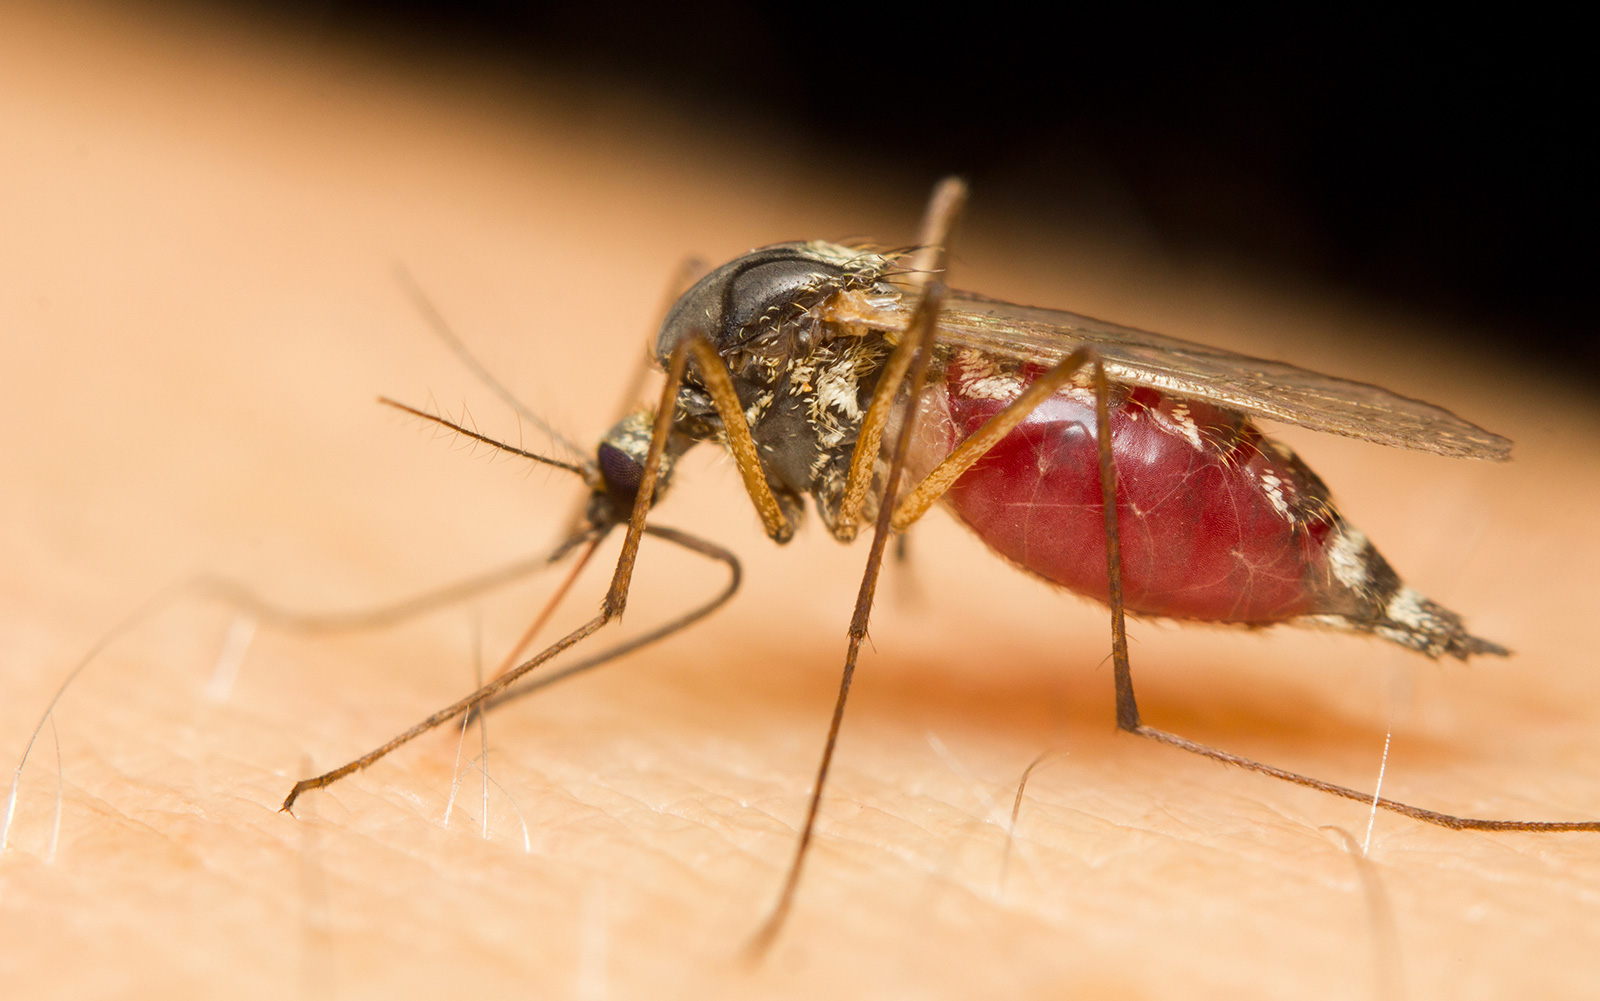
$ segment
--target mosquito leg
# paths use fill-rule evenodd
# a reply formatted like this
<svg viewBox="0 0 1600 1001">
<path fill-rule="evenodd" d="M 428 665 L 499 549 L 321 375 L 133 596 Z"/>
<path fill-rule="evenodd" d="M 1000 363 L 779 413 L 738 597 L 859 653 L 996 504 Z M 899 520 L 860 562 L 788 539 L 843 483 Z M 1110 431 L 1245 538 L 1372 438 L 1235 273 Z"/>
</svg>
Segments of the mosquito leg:
<svg viewBox="0 0 1600 1001">
<path fill-rule="evenodd" d="M 747 493 L 763 523 L 764 531 L 776 542 L 783 544 L 792 539 L 797 526 L 785 512 L 769 484 L 746 418 L 725 362 L 704 335 L 697 332 L 679 343 L 674 355 L 687 351 L 692 354 L 699 375 L 721 418 L 729 451 L 734 460 Z"/>
<path fill-rule="evenodd" d="M 1097 437 L 1109 584 L 1109 602 L 1112 613 L 1112 638 L 1117 727 L 1130 733 L 1281 780 L 1405 815 L 1417 820 L 1454 829 L 1549 832 L 1600 831 L 1600 821 L 1576 822 L 1552 822 L 1473 819 L 1432 811 L 1320 780 L 1250 759 L 1143 724 L 1134 695 L 1125 626 L 1115 470 L 1112 455 L 1108 408 L 1108 387 L 1103 365 L 1096 357 L 1092 361 L 1096 406 Z"/>
<path fill-rule="evenodd" d="M 703 258 L 691 256 L 682 260 L 665 287 L 662 300 L 656 313 L 656 322 L 649 332 L 649 343 L 653 344 L 656 333 L 673 305 L 690 287 L 708 272 L 709 266 Z M 653 365 L 653 352 L 647 349 L 639 354 L 626 387 L 620 397 L 620 403 L 612 423 L 620 420 L 636 409 L 640 404 L 646 382 Z M 566 536 L 574 535 L 584 524 L 589 501 L 586 496 L 578 502 L 566 522 Z"/>
<path fill-rule="evenodd" d="M 894 514 L 892 524 L 895 531 L 902 532 L 921 517 L 960 477 L 1003 439 L 1036 408 L 1072 379 L 1079 369 L 1094 360 L 1092 349 L 1079 348 L 1039 378 L 1014 400 L 961 443 L 924 478 L 900 503 Z"/>
<path fill-rule="evenodd" d="M 1095 356 L 1087 346 L 1074 352 L 1034 382 L 1025 392 L 966 439 L 910 492 L 893 515 L 892 528 L 900 534 L 921 517 L 962 475 Z M 834 533 L 844 540 L 853 536 L 881 444 L 881 434 L 910 358 L 909 348 L 917 339 L 908 334 L 889 359 L 862 423 Z M 921 263 L 925 273 L 942 266 L 944 242 L 966 195 L 965 183 L 951 177 L 940 184 L 930 203 L 923 224 L 924 244 L 915 263 Z"/>
<path fill-rule="evenodd" d="M 1600 831 L 1600 822 L 1553 822 L 1482 820 L 1439 813 L 1308 777 L 1227 752 L 1142 724 L 1131 680 L 1122 589 L 1120 542 L 1117 520 L 1115 469 L 1112 460 L 1109 418 L 1109 389 L 1102 364 L 1090 349 L 1079 349 L 1033 383 L 1026 391 L 954 450 L 900 504 L 893 517 L 893 529 L 902 531 L 917 520 L 958 478 L 1041 403 L 1085 365 L 1091 366 L 1096 397 L 1097 437 L 1104 513 L 1109 587 L 1108 601 L 1112 611 L 1112 637 L 1117 726 L 1122 730 L 1279 779 L 1397 812 L 1421 821 L 1457 829 L 1545 831 Z"/>
<path fill-rule="evenodd" d="M 742 569 L 737 557 L 730 551 L 714 543 L 665 526 L 646 525 L 646 534 L 672 543 L 724 564 L 729 571 L 729 579 L 723 590 L 714 597 L 677 617 L 650 630 L 561 668 L 529 678 L 488 700 L 482 707 L 490 711 L 505 703 L 528 695 L 575 675 L 605 664 L 684 630 L 712 613 L 732 598 L 742 584 Z"/>
<path fill-rule="evenodd" d="M 561 584 L 546 602 L 543 608 L 518 641 L 504 657 L 491 677 L 497 677 L 513 668 L 524 651 L 531 643 L 565 599 L 571 588 L 591 559 L 601 540 L 597 536 L 586 548 L 563 579 Z"/>
<path fill-rule="evenodd" d="M 1122 727 L 1141 736 L 1210 758 L 1221 763 L 1236 765 L 1261 774 L 1390 811 L 1424 822 L 1456 830 L 1516 831 L 1552 833 L 1559 832 L 1600 832 L 1600 821 L 1558 822 L 1485 819 L 1469 818 L 1429 810 L 1334 784 L 1269 765 L 1142 724 L 1132 728 Z"/>
<path fill-rule="evenodd" d="M 868 408 L 861 422 L 833 532 L 842 541 L 849 542 L 855 538 L 882 444 L 882 436 L 899 390 L 909 369 L 918 339 L 910 329 L 891 354 L 882 372 Z M 936 273 L 943 270 L 949 236 L 965 203 L 967 188 L 963 181 L 954 177 L 942 180 L 931 197 L 919 230 L 919 245 L 911 260 L 905 280 L 915 291 L 925 288 Z"/>
<path fill-rule="evenodd" d="M 433 714 L 381 746 L 332 771 L 296 783 L 280 808 L 289 812 L 297 798 L 306 791 L 321 788 L 374 763 L 407 742 L 499 696 L 529 672 L 588 638 L 623 613 L 641 540 L 671 428 L 675 401 L 693 345 L 704 338 L 689 338 L 679 344 L 671 357 L 638 489 L 611 584 L 603 600 L 600 613 L 529 660 L 504 673 L 453 704 Z"/>
<path fill-rule="evenodd" d="M 950 234 L 959 218 L 968 194 L 967 184 L 958 177 L 946 177 L 937 184 L 925 209 L 919 229 L 917 248 L 910 261 L 906 279 L 920 290 L 943 271 Z"/>
<path fill-rule="evenodd" d="M 890 355 L 879 377 L 876 389 L 861 422 L 847 477 L 845 491 L 835 518 L 833 533 L 840 541 L 849 542 L 856 537 L 865 503 L 882 445 L 882 437 L 899 390 L 910 369 L 918 341 L 908 333 Z"/>
<path fill-rule="evenodd" d="M 792 903 L 813 834 L 823 792 L 840 730 L 847 699 L 859 655 L 860 647 L 867 634 L 875 592 L 891 531 L 889 524 L 892 500 L 898 487 L 914 424 L 909 418 L 902 423 L 884 489 L 884 502 L 880 507 L 863 576 L 849 630 L 847 654 L 832 718 L 794 855 L 775 908 L 751 944 L 755 955 L 765 952 L 780 931 Z M 934 281 L 919 306 L 908 329 L 908 339 L 914 338 L 919 344 L 911 374 L 911 404 L 915 401 L 927 376 L 936 328 L 936 319 L 946 293 L 942 284 Z"/>
</svg>

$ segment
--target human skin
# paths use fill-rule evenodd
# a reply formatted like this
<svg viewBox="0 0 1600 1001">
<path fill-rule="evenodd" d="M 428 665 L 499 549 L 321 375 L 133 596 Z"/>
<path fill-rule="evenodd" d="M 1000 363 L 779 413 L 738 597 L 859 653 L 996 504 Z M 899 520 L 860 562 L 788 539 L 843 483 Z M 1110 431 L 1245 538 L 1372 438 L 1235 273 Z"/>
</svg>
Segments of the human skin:
<svg viewBox="0 0 1600 1001">
<path fill-rule="evenodd" d="M 1347 848 L 1368 836 L 1365 808 L 1203 761 L 1113 731 L 1106 611 L 1010 570 L 939 511 L 913 532 L 909 564 L 888 568 L 812 853 L 788 927 L 761 963 L 743 952 L 780 886 L 821 746 L 866 545 L 838 547 L 813 523 L 782 551 L 766 541 L 729 464 L 705 447 L 691 454 L 656 518 L 727 545 L 745 561 L 746 585 L 730 607 L 696 629 L 490 717 L 487 839 L 479 774 L 467 775 L 445 826 L 459 731 L 437 732 L 280 814 L 292 781 L 365 752 L 471 687 L 475 646 L 490 670 L 556 584 L 552 574 L 386 632 L 308 637 L 260 627 L 225 700 L 206 689 L 236 611 L 188 594 L 161 606 L 92 661 L 59 703 L 26 768 L 0 876 L 0 975 L 10 996 L 503 996 L 641 997 L 860 996 L 1303 997 L 1581 995 L 1600 923 L 1600 836 L 1457 833 L 1379 814 L 1365 862 Z M 0 401 L 7 430 L 0 493 L 0 751 L 14 761 L 66 672 L 118 622 L 173 582 L 212 572 L 308 612 L 370 607 L 545 550 L 581 493 L 567 477 L 475 454 L 374 403 L 379 393 L 475 419 L 482 430 L 518 441 L 518 422 L 433 339 L 392 275 L 403 262 L 493 371 L 582 444 L 610 422 L 682 255 L 720 260 L 779 239 L 865 234 L 890 244 L 910 239 L 924 190 L 757 153 L 769 144 L 664 117 L 654 104 L 577 84 L 441 72 L 429 77 L 327 46 L 217 25 L 56 6 L 0 12 Z M 981 188 L 958 235 L 951 283 L 1296 362 L 1436 401 L 1518 442 L 1511 464 L 1475 463 L 1284 431 L 1405 578 L 1517 654 L 1460 666 L 1337 633 L 1132 625 L 1134 678 L 1150 723 L 1322 778 L 1370 789 L 1392 726 L 1385 795 L 1468 815 L 1573 821 L 1600 817 L 1600 690 L 1587 645 L 1599 560 L 1600 425 L 1592 401 L 1499 355 L 1455 351 L 1451 333 L 1326 290 L 1157 254 L 1148 241 L 1067 234 L 986 218 Z M 638 631 L 715 592 L 722 571 L 647 542 L 624 629 Z M 546 636 L 581 622 L 605 585 L 605 549 Z M 1017 780 L 1039 755 L 1009 843 Z M 60 782 L 60 843 L 49 853 Z"/>
</svg>

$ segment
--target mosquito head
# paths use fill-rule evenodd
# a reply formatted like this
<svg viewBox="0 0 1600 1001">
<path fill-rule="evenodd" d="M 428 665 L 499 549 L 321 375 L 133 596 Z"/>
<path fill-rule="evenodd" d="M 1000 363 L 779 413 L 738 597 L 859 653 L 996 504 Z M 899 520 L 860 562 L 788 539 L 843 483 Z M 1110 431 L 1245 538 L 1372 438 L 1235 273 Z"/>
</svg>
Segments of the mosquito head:
<svg viewBox="0 0 1600 1001">
<path fill-rule="evenodd" d="M 626 522 L 631 514 L 642 482 L 655 416 L 653 411 L 643 410 L 625 416 L 604 435 L 597 449 L 594 464 L 586 479 L 592 491 L 585 516 L 592 527 L 609 527 Z M 670 434 L 661 461 L 651 502 L 652 506 L 664 496 L 677 460 L 694 443 L 693 439 L 675 431 Z"/>
<path fill-rule="evenodd" d="M 693 331 L 704 331 L 721 354 L 749 349 L 791 351 L 790 339 L 807 335 L 809 314 L 838 292 L 863 289 L 875 285 L 890 268 L 894 260 L 872 252 L 819 241 L 779 244 L 755 250 L 710 272 L 681 297 L 668 313 L 656 341 L 657 358 L 664 364 L 679 341 Z"/>
</svg>

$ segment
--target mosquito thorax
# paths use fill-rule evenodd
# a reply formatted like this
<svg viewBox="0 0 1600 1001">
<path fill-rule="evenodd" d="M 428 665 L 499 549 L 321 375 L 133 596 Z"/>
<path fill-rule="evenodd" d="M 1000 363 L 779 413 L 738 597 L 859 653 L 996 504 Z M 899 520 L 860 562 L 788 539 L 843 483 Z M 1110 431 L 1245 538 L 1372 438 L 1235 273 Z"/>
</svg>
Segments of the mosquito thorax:
<svg viewBox="0 0 1600 1001">
<path fill-rule="evenodd" d="M 711 271 L 679 299 L 664 321 L 656 343 L 656 355 L 664 365 L 679 341 L 695 330 L 705 334 L 721 354 L 751 350 L 766 354 L 799 350 L 814 327 L 814 311 L 836 293 L 866 289 L 880 283 L 895 261 L 891 256 L 821 241 L 776 244 L 755 250 Z"/>
<path fill-rule="evenodd" d="M 826 305 L 842 292 L 874 292 L 893 297 L 899 293 L 891 281 L 898 258 L 859 248 L 815 241 L 778 244 L 752 251 L 710 272 L 679 299 L 662 325 L 656 344 L 657 358 L 664 367 L 679 343 L 696 332 L 705 334 L 725 362 L 775 496 L 794 520 L 800 516 L 803 495 L 811 494 L 825 523 L 831 527 L 862 416 L 891 344 L 865 329 L 845 330 L 823 318 Z M 675 429 L 696 441 L 720 440 L 723 425 L 692 366 L 677 399 Z"/>
</svg>

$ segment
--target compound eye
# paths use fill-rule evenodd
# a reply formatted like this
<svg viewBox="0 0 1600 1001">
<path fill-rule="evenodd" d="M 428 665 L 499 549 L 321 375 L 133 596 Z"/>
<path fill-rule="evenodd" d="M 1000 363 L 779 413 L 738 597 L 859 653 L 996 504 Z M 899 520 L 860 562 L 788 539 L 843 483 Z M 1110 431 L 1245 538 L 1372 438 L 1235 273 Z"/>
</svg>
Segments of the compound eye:
<svg viewBox="0 0 1600 1001">
<path fill-rule="evenodd" d="M 642 479 L 643 471 L 642 463 L 624 451 L 608 443 L 603 443 L 598 447 L 597 457 L 598 467 L 609 493 L 616 498 L 630 503 L 637 493 Z"/>
</svg>

